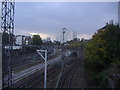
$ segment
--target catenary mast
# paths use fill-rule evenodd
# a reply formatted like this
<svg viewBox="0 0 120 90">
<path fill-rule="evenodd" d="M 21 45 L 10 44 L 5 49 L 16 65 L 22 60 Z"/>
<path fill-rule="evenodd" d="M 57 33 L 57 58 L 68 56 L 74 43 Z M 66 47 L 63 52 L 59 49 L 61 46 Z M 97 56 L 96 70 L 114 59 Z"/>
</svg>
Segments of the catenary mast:
<svg viewBox="0 0 120 90">
<path fill-rule="evenodd" d="M 12 84 L 12 68 L 11 64 L 12 56 L 13 49 L 14 33 L 14 13 L 15 1 L 13 0 L 4 0 L 0 3 L 2 3 L 2 12 L 1 25 L 2 41 L 2 87 L 3 89 L 11 86 Z M 5 38 L 6 33 L 8 34 L 9 38 L 8 42 L 6 43 L 5 39 L 6 37 Z M 7 45 L 7 49 L 6 47 Z"/>
</svg>

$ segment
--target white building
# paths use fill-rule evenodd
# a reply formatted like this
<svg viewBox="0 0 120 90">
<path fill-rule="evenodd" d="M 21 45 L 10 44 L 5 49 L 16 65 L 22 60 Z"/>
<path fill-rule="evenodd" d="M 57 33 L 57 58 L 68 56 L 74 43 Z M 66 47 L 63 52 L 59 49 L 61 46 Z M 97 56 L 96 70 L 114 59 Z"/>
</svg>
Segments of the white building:
<svg viewBox="0 0 120 90">
<path fill-rule="evenodd" d="M 77 32 L 75 31 L 72 32 L 73 36 L 73 40 L 77 38 Z"/>
<path fill-rule="evenodd" d="M 17 45 L 21 45 L 19 46 L 24 45 L 28 45 L 32 43 L 32 40 L 30 36 L 18 35 L 16 37 L 16 41 L 15 44 Z"/>
<path fill-rule="evenodd" d="M 51 38 L 50 37 L 46 37 L 46 41 L 49 42 L 51 41 Z"/>
<path fill-rule="evenodd" d="M 24 36 L 19 35 L 17 37 L 16 35 L 16 40 L 15 44 L 20 45 L 22 45 L 23 37 Z"/>
<path fill-rule="evenodd" d="M 68 33 L 68 30 L 67 29 L 63 31 L 62 29 L 60 32 L 60 42 L 63 43 L 64 41 L 64 44 L 67 40 L 68 35 L 67 37 Z"/>
</svg>

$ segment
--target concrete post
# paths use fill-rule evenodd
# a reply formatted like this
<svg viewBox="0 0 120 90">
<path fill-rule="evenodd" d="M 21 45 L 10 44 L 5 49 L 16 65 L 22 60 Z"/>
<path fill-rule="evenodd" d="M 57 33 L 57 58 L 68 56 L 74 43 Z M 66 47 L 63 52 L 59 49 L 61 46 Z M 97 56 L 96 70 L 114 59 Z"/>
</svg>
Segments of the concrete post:
<svg viewBox="0 0 120 90">
<path fill-rule="evenodd" d="M 44 75 L 44 88 L 46 88 L 46 84 L 47 74 L 47 50 L 37 50 L 38 54 L 45 60 L 45 64 Z M 44 56 L 39 52 L 44 52 L 45 54 L 45 56 Z"/>
<path fill-rule="evenodd" d="M 44 79 L 45 77 L 44 82 L 44 88 L 46 88 L 46 82 L 47 70 L 47 49 L 45 52 L 45 71 L 43 72 L 45 72 L 44 76 L 45 74 Z"/>
</svg>

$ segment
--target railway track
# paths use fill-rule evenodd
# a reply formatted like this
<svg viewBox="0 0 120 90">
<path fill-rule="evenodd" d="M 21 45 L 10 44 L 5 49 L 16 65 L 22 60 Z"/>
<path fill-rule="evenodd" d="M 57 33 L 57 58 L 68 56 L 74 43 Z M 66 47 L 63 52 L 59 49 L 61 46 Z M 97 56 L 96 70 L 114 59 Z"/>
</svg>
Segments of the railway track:
<svg viewBox="0 0 120 90">
<path fill-rule="evenodd" d="M 70 61 L 69 66 L 68 66 L 69 68 L 65 69 L 65 71 L 63 72 L 64 74 L 62 76 L 64 80 L 63 81 L 62 84 L 60 84 L 61 85 L 60 88 L 64 88 L 64 87 L 70 88 L 71 87 L 72 78 L 73 78 L 74 73 L 75 72 L 78 66 L 77 62 L 75 64 L 72 65 L 70 64 L 72 62 Z M 55 88 L 56 85 L 56 83 L 58 79 L 58 75 L 60 73 L 60 71 L 57 71 L 57 70 L 53 71 L 53 73 L 52 72 L 50 72 L 51 74 L 48 74 L 48 77 L 47 77 L 48 79 L 47 79 L 47 88 Z M 39 84 L 39 82 L 33 85 L 31 88 L 41 88 Z M 52 80 L 53 83 L 53 85 L 50 85 L 50 83 L 49 82 Z M 66 86 L 66 84 L 68 85 Z M 57 78 L 55 79 L 55 78 Z M 42 86 L 44 86 L 42 85 Z M 70 66 L 70 67 L 69 66 Z M 67 79 L 67 80 L 66 80 Z M 42 83 L 43 84 L 43 83 Z M 43 88 L 43 87 L 42 88 Z"/>
<path fill-rule="evenodd" d="M 74 75 L 74 73 L 77 69 L 79 66 L 77 63 L 77 62 L 72 65 L 62 73 L 62 76 L 61 76 L 58 84 L 56 88 L 58 89 L 63 88 L 71 88 L 72 79 Z"/>
<path fill-rule="evenodd" d="M 48 72 L 48 74 L 47 74 L 47 88 L 54 88 L 54 85 L 51 86 L 50 83 L 52 83 L 54 81 L 54 79 L 59 73 L 60 72 L 60 68 L 57 68 Z M 43 88 L 44 84 L 43 84 L 43 80 L 44 78 L 41 78 L 42 79 L 35 82 L 30 88 Z M 42 81 L 41 84 L 40 81 Z M 51 82 L 52 79 L 52 82 Z M 48 85 L 49 84 L 49 85 Z"/>
<path fill-rule="evenodd" d="M 61 75 L 57 88 L 71 88 L 72 79 L 74 75 L 74 73 L 78 66 L 78 62 L 76 61 L 73 63 L 74 60 L 71 61 L 71 60 L 67 63 L 66 64 L 68 65 L 62 73 L 62 77 Z M 27 80 L 28 81 L 23 82 L 25 81 L 23 79 L 20 84 L 16 85 L 17 86 L 13 88 L 19 88 L 17 89 L 22 88 L 43 88 L 44 84 L 43 81 L 44 83 L 44 76 L 43 78 L 44 74 L 44 69 L 42 73 L 38 72 L 29 76 Z M 47 88 L 55 88 L 56 84 L 60 71 L 60 67 L 56 66 L 58 67 L 53 67 L 49 69 L 48 68 L 47 79 Z"/>
<path fill-rule="evenodd" d="M 22 88 L 34 88 L 34 86 L 38 85 L 38 82 L 39 84 L 42 80 L 42 83 L 44 78 L 43 75 L 44 77 L 44 72 L 40 73 L 38 73 L 30 76 L 28 80 L 25 82 L 21 83 L 18 85 L 14 87 L 11 88 L 19 88 L 17 89 Z M 48 70 L 48 75 L 47 73 L 48 76 L 52 74 L 58 70 L 59 70 L 59 67 L 52 67 L 52 68 Z M 43 71 L 44 71 L 44 70 L 43 69 Z"/>
</svg>

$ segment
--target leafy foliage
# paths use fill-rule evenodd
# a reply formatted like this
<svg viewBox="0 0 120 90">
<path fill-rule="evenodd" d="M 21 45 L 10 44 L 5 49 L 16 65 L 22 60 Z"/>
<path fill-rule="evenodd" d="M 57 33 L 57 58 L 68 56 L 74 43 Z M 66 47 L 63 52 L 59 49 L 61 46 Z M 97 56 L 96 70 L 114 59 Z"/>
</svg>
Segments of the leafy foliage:
<svg viewBox="0 0 120 90">
<path fill-rule="evenodd" d="M 80 46 L 81 44 L 81 42 L 79 40 L 75 39 L 70 41 L 69 42 L 69 47 L 72 48 L 76 48 Z"/>
<path fill-rule="evenodd" d="M 33 35 L 32 41 L 33 39 L 33 45 L 41 45 L 42 44 L 42 40 L 40 36 L 38 35 Z"/>
<path fill-rule="evenodd" d="M 108 69 L 110 67 L 111 63 L 115 62 L 120 60 L 120 29 L 118 25 L 117 26 L 112 24 L 108 25 L 105 26 L 105 27 L 98 30 L 97 33 L 94 34 L 90 42 L 86 43 L 85 48 L 85 56 L 86 62 L 85 60 L 86 65 L 92 72 L 96 74 L 96 75 L 95 77 L 97 78 L 99 83 L 103 83 L 104 80 L 106 80 L 106 75 L 108 74 L 102 73 L 103 71 Z M 99 80 L 101 78 L 101 76 L 103 81 Z M 99 72 L 99 75 L 97 75 L 98 74 Z"/>
</svg>

